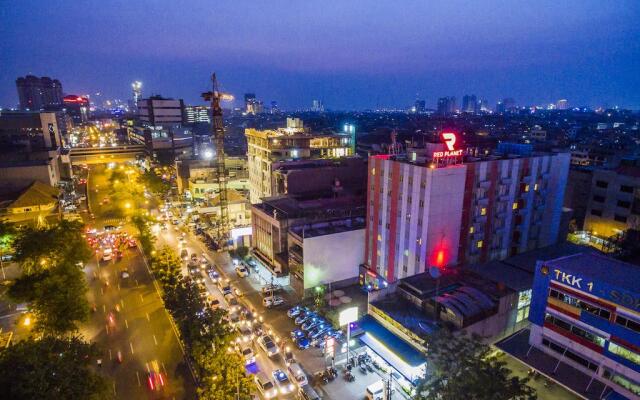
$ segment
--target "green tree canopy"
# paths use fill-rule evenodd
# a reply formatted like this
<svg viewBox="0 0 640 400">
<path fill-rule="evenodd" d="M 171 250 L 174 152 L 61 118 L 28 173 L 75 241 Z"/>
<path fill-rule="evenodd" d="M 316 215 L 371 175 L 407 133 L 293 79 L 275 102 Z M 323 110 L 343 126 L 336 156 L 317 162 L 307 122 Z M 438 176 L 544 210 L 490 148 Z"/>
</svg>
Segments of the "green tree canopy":
<svg viewBox="0 0 640 400">
<path fill-rule="evenodd" d="M 161 195 L 167 193 L 170 189 L 170 183 L 159 176 L 152 170 L 148 170 L 138 176 L 138 182 L 147 188 L 150 192 Z"/>
<path fill-rule="evenodd" d="M 446 330 L 442 329 L 437 333 L 426 338 L 431 375 L 422 380 L 418 387 L 414 399 L 419 400 L 456 400 L 460 399 L 481 400 L 531 400 L 536 399 L 535 390 L 526 385 L 527 380 L 512 376 L 504 361 L 500 361 L 492 353 L 491 348 L 478 341 L 476 337 L 471 337 L 463 335 L 455 336 Z"/>
<path fill-rule="evenodd" d="M 30 339 L 19 342 L 10 347 L 0 351 L 0 384 L 4 398 L 18 400 L 61 399 L 90 400 L 110 399 L 107 381 L 100 375 L 94 372 L 90 366 L 97 356 L 98 352 L 94 345 L 90 345 L 75 337 L 68 339 L 59 339 L 51 337 L 46 337 L 40 340 Z"/>
</svg>

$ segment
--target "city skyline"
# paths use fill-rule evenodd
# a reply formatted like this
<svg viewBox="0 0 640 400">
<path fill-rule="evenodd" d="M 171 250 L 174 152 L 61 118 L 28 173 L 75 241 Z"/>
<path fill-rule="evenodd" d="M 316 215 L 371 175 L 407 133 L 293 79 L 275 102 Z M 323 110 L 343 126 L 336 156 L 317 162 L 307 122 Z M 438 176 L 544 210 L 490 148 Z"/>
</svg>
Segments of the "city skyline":
<svg viewBox="0 0 640 400">
<path fill-rule="evenodd" d="M 212 6 L 206 2 L 193 2 L 187 10 L 168 3 L 155 7 L 141 4 L 94 4 L 85 9 L 66 2 L 51 10 L 42 2 L 34 1 L 5 8 L 0 15 L 5 39 L 1 45 L 5 68 L 0 77 L 0 105 L 8 108 L 18 103 L 14 79 L 31 73 L 60 79 L 67 93 L 79 94 L 101 92 L 104 98 L 131 98 L 131 81 L 142 80 L 144 96 L 155 94 L 184 99 L 187 104 L 201 104 L 199 93 L 207 87 L 211 69 L 217 70 L 223 88 L 239 97 L 249 91 L 268 104 L 274 99 L 284 109 L 310 109 L 313 99 L 321 99 L 327 109 L 349 110 L 410 107 L 416 98 L 425 99 L 428 108 L 435 108 L 438 97 L 471 94 L 487 99 L 492 106 L 504 97 L 513 97 L 518 105 L 547 104 L 566 97 L 571 106 L 616 106 L 640 109 L 640 79 L 635 72 L 639 68 L 640 50 L 628 44 L 639 37 L 640 30 L 634 22 L 640 13 L 640 6 L 631 2 L 613 5 L 592 2 L 572 2 L 551 8 L 552 2 L 504 7 L 498 2 L 470 5 L 460 3 L 423 5 L 413 1 L 405 4 L 352 2 L 329 5 L 270 3 L 269 7 L 233 8 L 229 1 Z"/>
</svg>

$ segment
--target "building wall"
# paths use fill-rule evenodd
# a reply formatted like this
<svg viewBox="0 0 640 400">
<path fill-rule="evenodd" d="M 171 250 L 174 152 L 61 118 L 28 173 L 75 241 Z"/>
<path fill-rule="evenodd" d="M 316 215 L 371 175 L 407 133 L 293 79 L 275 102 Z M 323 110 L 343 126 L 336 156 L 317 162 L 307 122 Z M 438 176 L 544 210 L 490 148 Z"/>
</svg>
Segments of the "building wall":
<svg viewBox="0 0 640 400">
<path fill-rule="evenodd" d="M 323 284 L 357 278 L 364 248 L 364 228 L 349 231 L 313 237 L 303 239 L 304 277 L 304 290 Z"/>
<path fill-rule="evenodd" d="M 458 262 L 459 227 L 461 220 L 466 167 L 462 165 L 433 169 L 427 167 L 393 161 L 378 157 L 370 157 L 369 162 L 369 180 L 365 261 L 372 269 L 389 281 L 424 272 L 428 265 L 452 265 Z"/>
<path fill-rule="evenodd" d="M 591 196 L 592 172 L 591 170 L 578 169 L 570 169 L 569 171 L 567 184 L 564 201 L 564 206 L 573 209 L 573 219 L 578 230 L 582 230 L 584 227 L 588 204 Z"/>
<path fill-rule="evenodd" d="M 599 236 L 608 237 L 631 228 L 640 228 L 632 225 L 636 220 L 633 215 L 634 193 L 635 189 L 640 188 L 640 177 L 620 174 L 614 170 L 599 169 L 594 171 L 591 186 L 591 196 L 589 197 L 585 221 L 585 229 Z M 632 188 L 630 192 L 622 189 Z"/>
<path fill-rule="evenodd" d="M 15 190 L 21 190 L 27 187 L 35 180 L 37 180 L 54 187 L 58 185 L 60 179 L 56 166 L 58 164 L 52 161 L 46 164 L 22 166 L 6 166 L 0 169 L 0 185 L 2 185 L 4 189 Z"/>
<path fill-rule="evenodd" d="M 364 263 L 377 274 L 390 281 L 424 272 L 427 266 L 444 266 L 462 263 L 477 263 L 506 258 L 512 255 L 552 244 L 557 241 L 562 215 L 562 205 L 568 172 L 569 154 L 557 154 L 531 157 L 470 162 L 441 168 L 431 168 L 425 165 L 392 160 L 385 156 L 369 157 L 367 224 Z"/>
<path fill-rule="evenodd" d="M 581 260 L 584 265 L 576 271 L 557 266 L 552 262 L 546 263 L 540 262 L 536 266 L 530 315 L 531 329 L 529 343 L 539 349 L 557 358 L 562 358 L 565 362 L 605 383 L 613 386 L 616 390 L 633 398 L 637 398 L 606 378 L 607 371 L 619 374 L 632 381 L 640 384 L 640 322 L 640 293 L 611 284 L 602 272 L 607 269 L 617 269 L 615 263 L 624 264 L 616 261 L 610 261 L 606 267 L 598 266 L 606 257 L 597 255 Z M 559 299 L 552 294 L 550 289 L 586 303 L 591 308 L 577 307 L 573 303 Z M 635 362 L 612 352 L 613 346 L 621 346 L 636 354 Z M 547 320 L 547 314 L 571 326 L 569 331 Z M 636 323 L 635 331 L 620 324 L 620 317 Z M 605 311 L 607 315 L 595 315 L 592 311 L 594 307 Z M 579 334 L 575 329 L 583 331 L 598 339 L 586 339 L 584 334 Z M 594 265 L 601 269 L 594 275 L 589 274 Z M 620 265 L 620 270 L 624 267 L 626 275 L 633 266 Z M 544 343 L 556 345 L 555 351 Z M 580 357 L 584 362 L 576 362 L 575 357 Z M 591 363 L 590 367 L 584 365 L 585 361 Z M 640 396 L 640 390 L 634 395 Z"/>
</svg>

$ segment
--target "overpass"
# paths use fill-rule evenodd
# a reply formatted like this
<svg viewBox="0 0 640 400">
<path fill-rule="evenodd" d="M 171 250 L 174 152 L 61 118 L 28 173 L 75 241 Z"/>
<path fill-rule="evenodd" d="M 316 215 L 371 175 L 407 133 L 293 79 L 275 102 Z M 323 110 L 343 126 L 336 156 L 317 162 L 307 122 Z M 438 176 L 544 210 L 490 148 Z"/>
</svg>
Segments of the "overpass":
<svg viewBox="0 0 640 400">
<path fill-rule="evenodd" d="M 137 156 L 146 155 L 146 146 L 139 144 L 133 144 L 131 145 L 124 145 L 112 147 L 73 148 L 69 150 L 69 157 L 72 164 L 97 164 L 115 162 L 135 161 Z"/>
</svg>

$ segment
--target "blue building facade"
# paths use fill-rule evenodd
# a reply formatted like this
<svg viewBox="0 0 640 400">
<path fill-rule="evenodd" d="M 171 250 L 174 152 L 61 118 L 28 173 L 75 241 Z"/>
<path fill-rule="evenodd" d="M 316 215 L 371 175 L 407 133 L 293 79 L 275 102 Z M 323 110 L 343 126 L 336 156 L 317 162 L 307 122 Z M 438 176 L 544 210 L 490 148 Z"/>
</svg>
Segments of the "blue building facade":
<svg viewBox="0 0 640 400">
<path fill-rule="evenodd" d="M 536 265 L 530 313 L 531 329 L 529 340 L 531 345 L 589 375 L 630 399 L 640 398 L 640 267 L 622 262 L 597 254 L 577 254 L 545 262 L 540 262 Z"/>
</svg>

